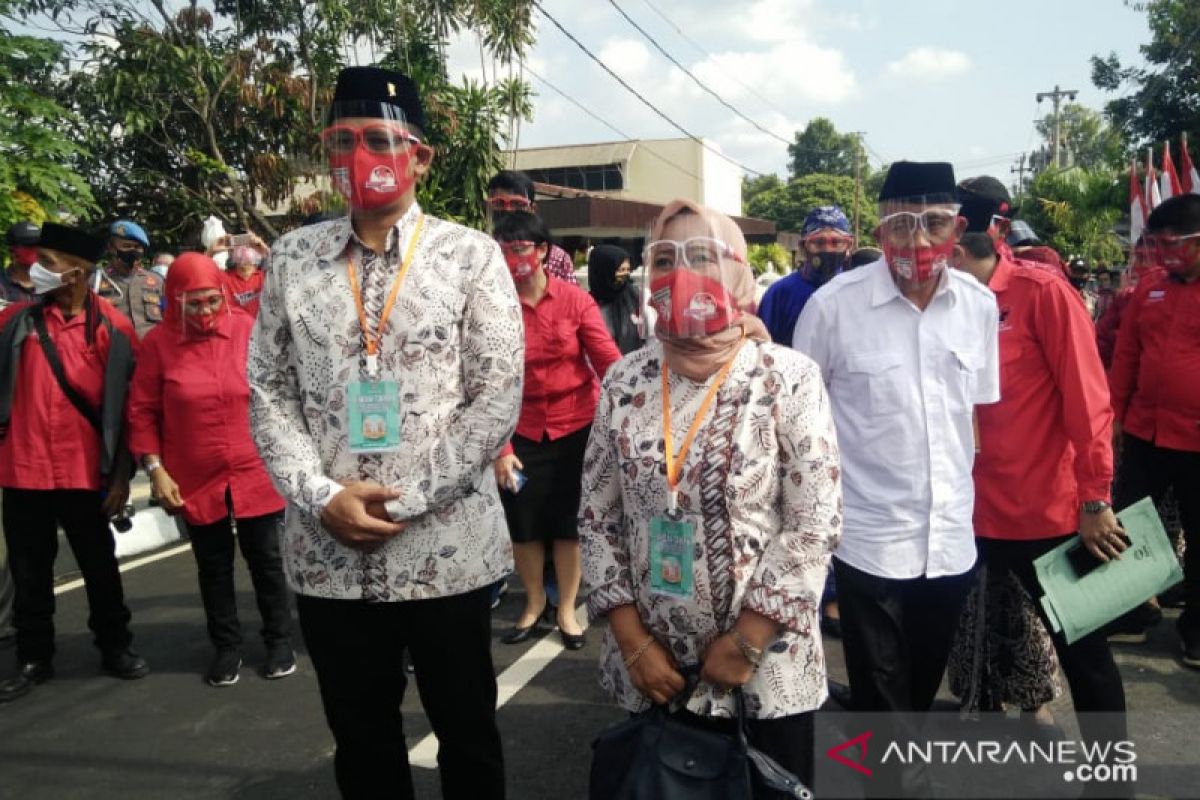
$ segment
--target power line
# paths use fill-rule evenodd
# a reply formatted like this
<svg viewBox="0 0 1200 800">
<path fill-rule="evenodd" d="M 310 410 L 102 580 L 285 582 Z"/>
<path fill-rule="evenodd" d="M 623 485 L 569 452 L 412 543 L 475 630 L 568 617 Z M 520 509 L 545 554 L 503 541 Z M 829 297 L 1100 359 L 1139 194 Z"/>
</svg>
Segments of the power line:
<svg viewBox="0 0 1200 800">
<path fill-rule="evenodd" d="M 582 111 L 614 132 L 625 140 L 633 142 L 638 141 L 589 109 L 579 101 L 574 98 L 531 69 L 528 65 L 523 63 L 522 68 L 540 82 L 564 98 Z M 643 145 L 646 152 L 694 179 L 700 180 L 700 177 L 686 168 L 658 153 L 650 147 Z"/>
<path fill-rule="evenodd" d="M 555 18 L 547 12 L 538 0 L 532 0 L 533 5 L 564 35 L 624 88 L 638 99 L 644 105 L 673 127 L 708 150 L 729 163 L 750 174 L 761 177 L 765 173 L 752 169 L 713 147 L 672 119 L 631 86 L 572 34 Z"/>
<path fill-rule="evenodd" d="M 608 0 L 615 10 L 635 29 L 664 57 L 691 79 L 698 87 L 718 101 L 723 106 L 761 132 L 787 145 L 794 143 L 769 130 L 728 102 L 715 91 L 706 85 L 692 72 L 671 55 L 614 0 Z M 811 151 L 829 154 L 833 154 L 841 151 Z"/>
<path fill-rule="evenodd" d="M 649 0 L 643 0 L 643 3 L 672 28 L 676 31 L 679 36 L 707 58 L 714 58 L 713 54 L 687 35 L 684 31 Z M 752 87 L 742 82 L 734 74 L 728 76 L 764 104 L 786 118 L 790 117 L 789 112 L 785 111 L 760 94 Z"/>
</svg>

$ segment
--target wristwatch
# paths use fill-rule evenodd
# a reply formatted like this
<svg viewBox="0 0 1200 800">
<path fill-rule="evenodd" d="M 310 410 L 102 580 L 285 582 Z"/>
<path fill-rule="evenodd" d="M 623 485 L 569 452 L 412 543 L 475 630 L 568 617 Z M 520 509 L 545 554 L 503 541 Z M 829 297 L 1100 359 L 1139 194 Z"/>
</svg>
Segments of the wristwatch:
<svg viewBox="0 0 1200 800">
<path fill-rule="evenodd" d="M 1084 501 L 1081 507 L 1084 512 L 1090 514 L 1099 514 L 1112 508 L 1111 504 L 1103 500 Z"/>
</svg>

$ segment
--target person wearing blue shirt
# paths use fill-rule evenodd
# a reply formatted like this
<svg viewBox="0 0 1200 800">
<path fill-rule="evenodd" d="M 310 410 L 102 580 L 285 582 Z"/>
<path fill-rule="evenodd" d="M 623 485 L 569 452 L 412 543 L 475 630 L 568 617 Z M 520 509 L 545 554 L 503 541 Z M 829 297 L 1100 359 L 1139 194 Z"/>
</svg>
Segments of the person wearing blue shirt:
<svg viewBox="0 0 1200 800">
<path fill-rule="evenodd" d="M 807 215 L 801 233 L 804 260 L 796 271 L 774 283 L 766 292 L 759 307 L 758 314 L 765 324 L 774 342 L 787 346 L 791 346 L 796 323 L 807 300 L 820 286 L 845 269 L 854 243 L 847 217 L 839 206 L 818 206 Z"/>
</svg>

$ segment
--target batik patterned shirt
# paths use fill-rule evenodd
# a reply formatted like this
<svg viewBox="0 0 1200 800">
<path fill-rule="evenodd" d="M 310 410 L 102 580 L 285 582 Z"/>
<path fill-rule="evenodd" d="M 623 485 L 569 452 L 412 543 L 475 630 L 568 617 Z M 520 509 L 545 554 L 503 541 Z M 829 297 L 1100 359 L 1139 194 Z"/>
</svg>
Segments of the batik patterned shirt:
<svg viewBox="0 0 1200 800">
<path fill-rule="evenodd" d="M 589 617 L 596 620 L 620 605 L 634 604 L 644 625 L 681 665 L 697 665 L 709 643 L 732 628 L 743 608 L 753 610 L 778 622 L 783 632 L 766 648 L 764 660 L 744 689 L 749 715 L 755 718 L 777 718 L 816 709 L 827 696 L 825 661 L 818 628 L 818 610 L 831 552 L 840 535 L 842 512 L 839 457 L 829 402 L 818 368 L 804 356 L 778 345 L 749 342 L 744 345 L 683 462 L 678 502 L 685 518 L 696 525 L 692 596 L 668 596 L 651 592 L 649 527 L 652 519 L 666 512 L 668 500 L 663 436 L 661 343 L 653 342 L 619 362 L 606 376 L 585 460 L 580 528 Z M 632 685 L 610 630 L 602 642 L 601 683 L 628 711 L 643 710 L 650 701 Z M 669 377 L 673 441 L 682 443 L 715 376 L 702 384 L 671 373 Z M 733 716 L 733 696 L 702 682 L 687 704 L 690 710 L 706 716 Z"/>
<path fill-rule="evenodd" d="M 521 402 L 523 367 L 522 319 L 514 287 L 497 244 L 482 233 L 426 216 L 414 258 L 382 336 L 379 357 L 382 379 L 398 382 L 401 447 L 397 452 L 358 456 L 348 450 L 348 384 L 367 378 L 365 353 L 355 301 L 348 280 L 348 261 L 354 259 L 369 325 L 374 330 L 422 211 L 415 206 L 390 231 L 385 252 L 376 254 L 356 239 L 348 217 L 302 228 L 279 239 L 272 249 L 248 361 L 253 436 L 277 488 L 288 502 L 283 540 L 286 571 L 293 590 L 303 595 L 384 602 L 451 596 L 488 585 L 512 570 L 511 546 L 491 464 L 515 428 Z M 408 523 L 404 531 L 373 551 L 342 546 L 320 523 L 321 511 L 346 481 L 372 480 L 401 492 L 386 508 L 393 519 Z"/>
</svg>

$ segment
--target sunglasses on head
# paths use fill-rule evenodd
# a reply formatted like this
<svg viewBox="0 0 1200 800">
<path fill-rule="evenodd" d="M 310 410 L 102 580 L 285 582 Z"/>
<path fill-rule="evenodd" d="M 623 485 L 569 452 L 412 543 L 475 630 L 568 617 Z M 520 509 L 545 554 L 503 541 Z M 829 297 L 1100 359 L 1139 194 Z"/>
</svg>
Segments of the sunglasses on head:
<svg viewBox="0 0 1200 800">
<path fill-rule="evenodd" d="M 532 204 L 528 198 L 517 196 L 495 196 L 489 198 L 487 202 L 490 209 L 494 211 L 508 212 L 527 211 L 531 208 Z"/>
<path fill-rule="evenodd" d="M 827 236 L 814 236 L 804 239 L 805 244 L 820 248 L 849 247 L 851 240 L 849 237 L 835 236 L 829 235 Z"/>
</svg>

